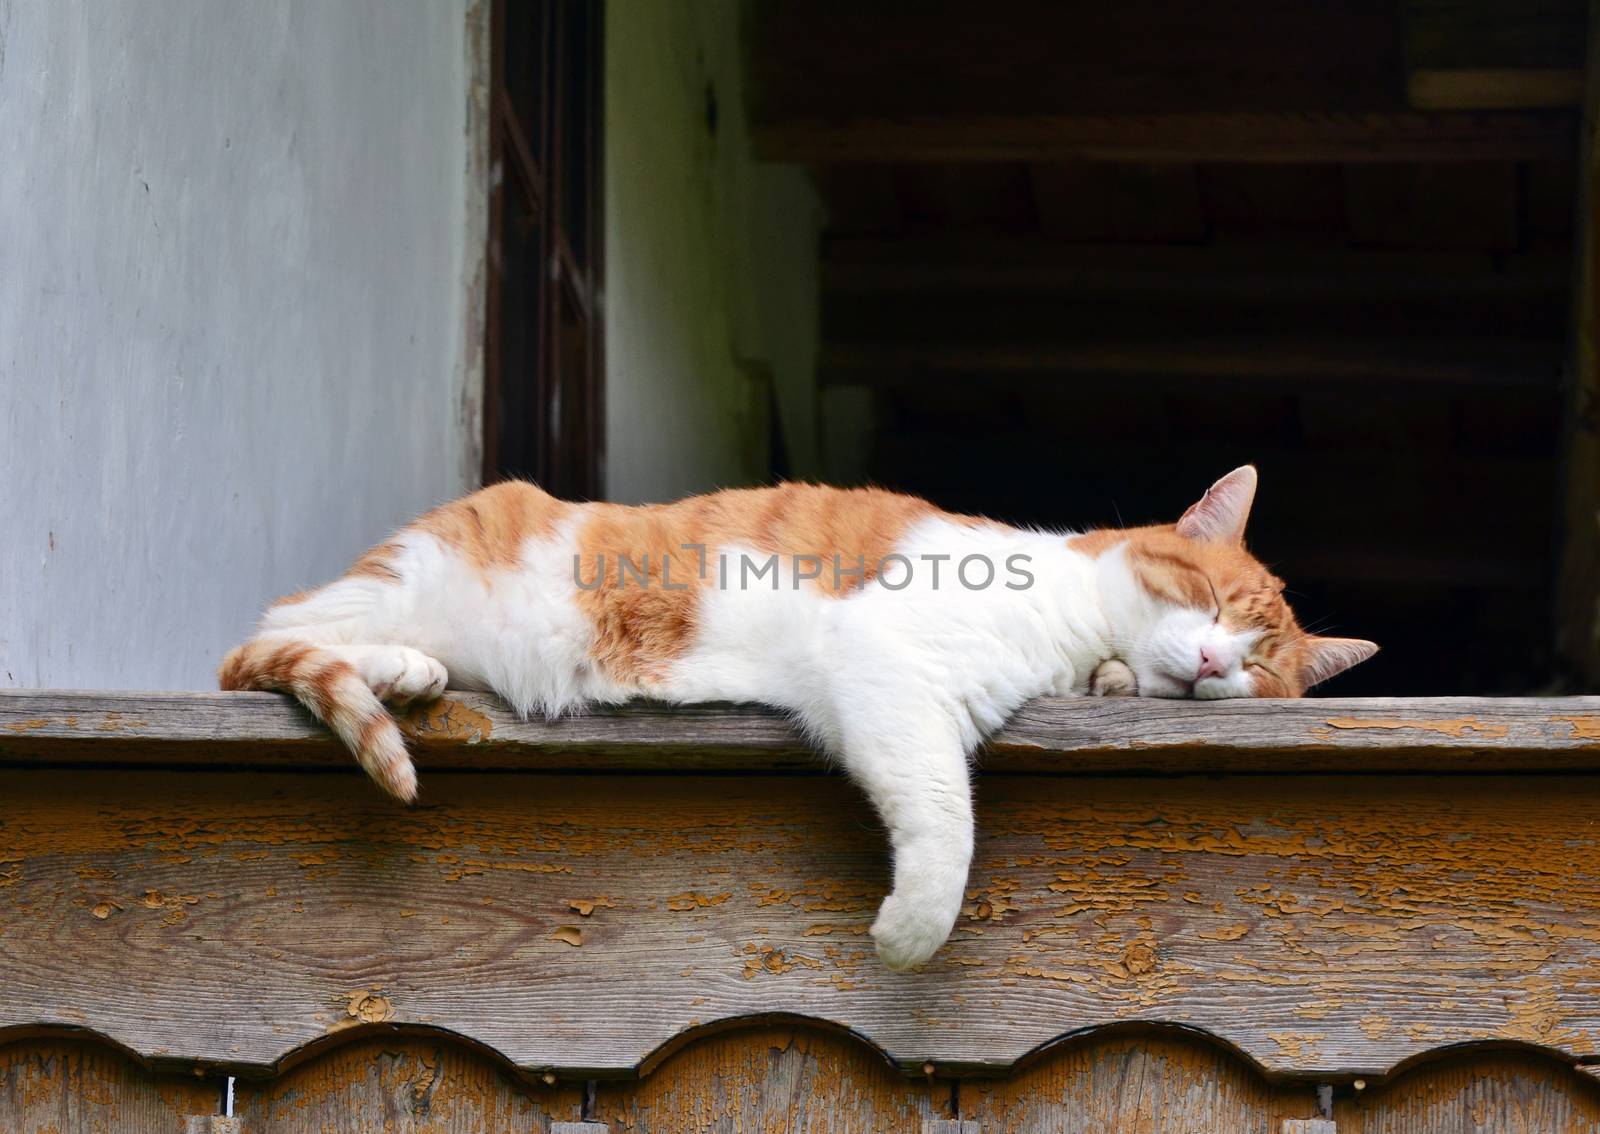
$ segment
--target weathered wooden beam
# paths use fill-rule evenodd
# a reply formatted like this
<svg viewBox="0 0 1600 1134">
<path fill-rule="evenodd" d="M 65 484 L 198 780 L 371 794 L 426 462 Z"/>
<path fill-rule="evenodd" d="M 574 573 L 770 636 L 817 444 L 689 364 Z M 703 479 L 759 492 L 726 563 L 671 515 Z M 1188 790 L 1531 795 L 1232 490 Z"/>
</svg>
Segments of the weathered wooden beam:
<svg viewBox="0 0 1600 1134">
<path fill-rule="evenodd" d="M 1570 1063 L 1600 1057 L 1600 858 L 1593 854 L 1600 776 L 986 777 L 978 789 L 977 844 L 967 900 L 951 942 L 919 973 L 886 971 L 865 935 L 890 874 L 884 842 L 861 795 L 842 778 L 791 776 L 448 774 L 427 777 L 418 807 L 396 807 L 353 777 L 283 772 L 204 775 L 192 770 L 0 768 L 0 1040 L 68 1027 L 104 1036 L 159 1070 L 211 1069 L 260 1078 L 351 1035 L 434 1028 L 497 1053 L 530 1080 L 627 1077 L 721 1023 L 777 1018 L 826 1021 L 872 1043 L 913 1076 L 1004 1072 L 1039 1046 L 1113 1026 L 1173 1026 L 1207 1034 L 1273 1075 L 1373 1081 L 1433 1050 L 1471 1042 L 1535 1045 Z M 1407 734 L 1492 745 L 1497 724 L 1471 721 L 1329 723 L 1329 742 L 1354 731 L 1368 744 L 1408 744 Z"/>
<path fill-rule="evenodd" d="M 1581 104 L 1585 80 L 1583 70 L 1460 69 L 1456 70 L 1419 70 L 1412 72 L 1408 79 L 1409 101 L 1419 110 L 1445 110 L 1529 109 L 1577 106 Z"/>
<path fill-rule="evenodd" d="M 1166 356 L 1197 352 L 1214 369 L 1232 372 L 1234 353 L 1258 355 L 1252 373 L 1287 355 L 1286 366 L 1304 371 L 1310 354 L 1319 370 L 1345 372 L 1353 361 L 1364 361 L 1381 376 L 1397 369 L 1430 375 L 1452 366 L 1468 381 L 1558 383 L 1570 304 L 1570 259 L 1558 256 L 1494 258 L 1486 253 L 1329 253 L 1290 257 L 1280 249 L 1086 247 L 1018 240 L 831 240 L 824 253 L 823 327 L 837 367 L 873 372 L 884 366 L 923 365 L 917 355 L 1004 348 L 1003 363 L 1020 356 L 1044 369 L 1065 353 L 1067 365 L 1082 366 L 1108 354 L 1119 367 L 1144 357 L 1153 338 Z M 1493 348 L 1482 363 L 1485 328 L 1495 328 Z M 908 363 L 883 354 L 895 348 L 914 352 Z M 944 366 L 979 362 L 964 352 Z M 1062 349 L 1087 343 L 1087 359 Z M 874 352 L 857 362 L 854 351 Z"/>
<path fill-rule="evenodd" d="M 1325 698 L 1191 702 L 1155 700 L 1041 699 L 1024 706 L 981 756 L 984 771 L 1075 774 L 1144 773 L 1425 771 L 1446 773 L 1600 769 L 1600 697 L 1568 698 Z M 521 721 L 490 694 L 453 693 L 404 719 L 424 774 L 451 771 L 825 771 L 825 766 L 782 715 L 754 706 L 638 704 L 554 720 Z M 355 768 L 331 736 L 287 697 L 262 693 L 126 693 L 0 690 L 0 765 L 312 769 Z"/>
<path fill-rule="evenodd" d="M 1422 296 L 1457 297 L 1525 296 L 1557 303 L 1570 292 L 1571 262 L 1566 254 L 1352 249 L 1291 246 L 1178 246 L 1076 243 L 1033 237 L 960 235 L 931 237 L 829 237 L 823 248 L 822 279 L 825 292 L 854 297 L 879 293 L 1010 293 L 1040 291 L 1061 295 L 1210 297 L 1256 302 L 1292 298 L 1392 300 Z"/>
<path fill-rule="evenodd" d="M 0 1039 L 0 1130 L 8 1134 L 185 1134 L 194 1122 L 203 1134 L 211 1134 L 213 1118 L 199 1117 L 215 1111 L 220 1095 L 216 1078 L 202 1078 L 191 1073 L 152 1075 L 115 1047 L 83 1038 L 34 1034 L 9 1044 Z M 0 977 L 9 993 L 11 972 L 0 970 Z"/>
<path fill-rule="evenodd" d="M 835 341 L 826 344 L 819 362 L 819 380 L 828 385 L 888 385 L 914 375 L 1018 376 L 1023 375 L 1067 377 L 1075 375 L 1132 376 L 1172 382 L 1206 379 L 1348 385 L 1366 383 L 1448 387 L 1475 386 L 1555 389 L 1560 377 L 1561 351 L 1559 342 L 1509 342 L 1501 339 L 1352 341 L 1335 337 L 1232 336 L 1195 335 L 1184 337 L 1095 339 L 1053 342 L 951 341 L 947 340 Z"/>
<path fill-rule="evenodd" d="M 1582 104 L 1588 0 L 1406 0 L 1403 11 L 1408 72 L 1407 89 L 1411 105 L 1429 109 L 1488 109 L 1575 106 Z"/>
<path fill-rule="evenodd" d="M 756 155 L 765 160 L 810 163 L 1016 161 L 1221 162 L 1299 163 L 1320 162 L 1470 162 L 1569 158 L 1575 145 L 1577 116 L 1564 110 L 1465 112 L 1416 110 L 1375 113 L 1142 114 L 1107 117 L 1031 114 L 1012 117 L 961 115 L 881 119 L 860 116 L 842 120 L 801 120 L 751 127 Z"/>
<path fill-rule="evenodd" d="M 601 1129 L 657 1134 L 704 1129 L 747 1131 L 780 1129 L 798 1134 L 906 1134 L 962 1124 L 980 1134 L 1057 1134 L 1064 1130 L 1123 1130 L 1128 1116 L 1159 1116 L 1167 1130 L 1190 1132 L 1279 1132 L 1280 1124 L 1312 1121 L 1313 1091 L 1305 1081 L 1266 1082 L 1246 1061 L 1195 1034 L 1167 1028 L 1119 1031 L 1057 1046 L 1005 1079 L 925 1079 L 897 1075 L 871 1046 L 838 1030 L 789 1022 L 704 1033 L 638 1079 L 556 1085 L 517 1076 L 491 1055 L 451 1036 L 383 1032 L 329 1047 L 268 1080 L 240 1082 L 239 1119 L 196 1119 L 208 1133 L 215 1123 L 274 1134 L 391 1134 L 414 1126 L 451 1132 L 563 1130 L 584 1113 Z M 1600 1094 L 1591 1083 L 1593 1066 L 1570 1067 L 1524 1050 L 1477 1050 L 1427 1063 L 1372 1091 L 1344 1090 L 1335 1102 L 1332 1129 L 1440 1134 L 1462 1130 L 1522 1132 L 1600 1130 Z M 0 1131 L 87 1134 L 178 1130 L 183 1107 L 209 1085 L 193 1076 L 150 1073 L 94 1041 L 24 1040 L 0 1049 Z M 963 1120 L 942 1118 L 958 1103 Z"/>
<path fill-rule="evenodd" d="M 1393 0 L 1348 0 L 1335 6 L 1308 0 L 1232 0 L 1225 4 L 1196 4 L 1173 0 L 1127 0 L 1115 5 L 1066 0 L 1011 0 L 1001 12 L 953 0 L 767 0 L 744 6 L 742 31 L 747 58 L 746 89 L 751 121 L 759 128 L 805 119 L 838 122 L 857 115 L 903 121 L 915 115 L 1134 115 L 1170 112 L 1377 111 L 1402 108 L 1404 67 L 1401 23 Z"/>
<path fill-rule="evenodd" d="M 745 6 L 746 84 L 751 133 L 760 156 L 789 161 L 1353 161 L 1517 159 L 1571 153 L 1575 118 L 1567 112 L 1454 113 L 1417 110 L 1407 102 L 1407 39 L 1415 67 L 1536 70 L 1561 60 L 1495 49 L 1505 18 L 1468 25 L 1466 39 L 1486 28 L 1490 41 L 1478 54 L 1463 47 L 1453 14 L 1426 5 L 1408 21 L 1389 0 L 1331 4 L 1253 0 L 1195 6 L 1171 0 L 1135 0 L 1115 5 L 1025 0 L 1007 5 L 1003 18 L 972 4 L 783 0 Z M 1512 91 L 1526 105 L 1531 79 Z M 1538 21 L 1511 16 L 1511 23 L 1538 29 Z"/>
</svg>

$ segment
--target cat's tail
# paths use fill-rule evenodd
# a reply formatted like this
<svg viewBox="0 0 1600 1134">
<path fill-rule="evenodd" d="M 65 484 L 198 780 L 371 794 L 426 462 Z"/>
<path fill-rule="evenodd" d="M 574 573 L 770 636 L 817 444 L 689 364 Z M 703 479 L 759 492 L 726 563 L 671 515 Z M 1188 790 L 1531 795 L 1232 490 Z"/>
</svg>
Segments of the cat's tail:
<svg viewBox="0 0 1600 1134">
<path fill-rule="evenodd" d="M 225 657 L 217 675 L 222 690 L 270 690 L 290 693 L 339 737 L 370 776 L 387 792 L 404 803 L 414 802 L 418 790 L 415 770 L 396 722 L 351 664 L 325 649 L 300 641 L 255 638 L 236 648 Z"/>
</svg>

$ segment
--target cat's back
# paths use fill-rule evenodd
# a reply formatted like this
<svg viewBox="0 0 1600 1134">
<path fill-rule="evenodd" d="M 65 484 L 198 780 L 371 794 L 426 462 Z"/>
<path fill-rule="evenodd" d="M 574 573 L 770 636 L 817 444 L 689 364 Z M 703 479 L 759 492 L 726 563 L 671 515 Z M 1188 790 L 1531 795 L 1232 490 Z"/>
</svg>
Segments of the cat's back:
<svg viewBox="0 0 1600 1134">
<path fill-rule="evenodd" d="M 477 572 L 492 573 L 523 568 L 543 550 L 593 560 L 661 563 L 667 557 L 712 558 L 727 550 L 877 563 L 894 551 L 909 530 L 922 521 L 941 517 L 963 525 L 980 521 L 945 513 L 923 499 L 878 488 L 840 488 L 797 481 L 759 488 L 726 489 L 669 503 L 636 505 L 563 501 L 528 481 L 510 480 L 486 487 L 428 511 L 356 560 L 348 575 L 395 580 L 411 575 L 418 542 Z"/>
<path fill-rule="evenodd" d="M 582 555 L 682 554 L 685 548 L 704 548 L 708 554 L 734 549 L 770 554 L 875 561 L 890 553 L 915 523 L 945 514 L 920 498 L 876 488 L 840 488 L 801 482 L 787 482 L 768 487 L 724 490 L 685 498 L 672 503 L 632 506 L 609 504 L 585 504 L 575 532 Z"/>
</svg>

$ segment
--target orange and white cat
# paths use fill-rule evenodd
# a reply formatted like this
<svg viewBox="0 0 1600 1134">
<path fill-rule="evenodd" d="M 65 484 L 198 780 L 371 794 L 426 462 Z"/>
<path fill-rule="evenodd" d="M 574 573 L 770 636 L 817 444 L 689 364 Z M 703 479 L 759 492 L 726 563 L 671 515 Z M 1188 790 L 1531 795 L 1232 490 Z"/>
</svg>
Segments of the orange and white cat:
<svg viewBox="0 0 1600 1134">
<path fill-rule="evenodd" d="M 1282 596 L 1282 584 L 1243 549 L 1243 532 L 1258 478 L 1247 466 L 1220 479 L 1175 525 L 1072 534 L 1031 531 L 943 512 L 921 500 L 876 489 L 842 490 L 803 484 L 719 492 L 664 505 L 570 504 L 525 483 L 501 483 L 434 510 L 361 557 L 343 579 L 273 604 L 253 638 L 227 655 L 219 674 L 222 688 L 291 692 L 346 743 L 373 778 L 401 801 L 415 798 L 416 776 L 399 731 L 383 704 L 435 698 L 447 687 L 494 691 L 520 713 L 554 715 L 643 696 L 674 702 L 756 701 L 787 711 L 865 790 L 889 831 L 894 883 L 871 929 L 883 961 L 896 968 L 920 965 L 947 939 L 961 906 L 974 842 L 968 757 L 1026 701 L 1034 696 L 1126 692 L 1163 697 L 1295 696 L 1376 652 L 1370 642 L 1312 636 L 1302 631 Z"/>
</svg>

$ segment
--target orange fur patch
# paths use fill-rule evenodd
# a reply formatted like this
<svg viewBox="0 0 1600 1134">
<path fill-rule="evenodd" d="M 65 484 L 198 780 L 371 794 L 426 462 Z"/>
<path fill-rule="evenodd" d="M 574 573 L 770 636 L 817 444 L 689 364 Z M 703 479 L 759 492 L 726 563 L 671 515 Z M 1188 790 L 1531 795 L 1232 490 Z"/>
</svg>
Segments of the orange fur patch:
<svg viewBox="0 0 1600 1134">
<path fill-rule="evenodd" d="M 810 584 L 835 597 L 863 586 L 915 522 L 942 513 L 924 500 L 878 489 L 847 490 L 792 482 L 771 488 L 726 490 L 669 504 L 632 507 L 604 504 L 584 505 L 588 517 L 578 532 L 579 572 L 585 586 L 576 599 L 595 629 L 594 661 L 618 680 L 648 680 L 687 648 L 694 638 L 699 591 L 718 582 L 720 550 L 735 546 L 763 555 L 818 556 L 823 562 Z M 734 585 L 743 566 L 734 558 L 728 561 L 729 585 Z M 594 587 L 604 563 L 604 582 Z M 836 574 L 833 565 L 836 554 L 842 569 Z M 983 522 L 962 517 L 948 517 L 963 522 Z M 847 574 L 861 565 L 862 575 Z"/>
<path fill-rule="evenodd" d="M 432 535 L 462 554 L 472 565 L 484 570 L 517 564 L 524 544 L 528 539 L 550 537 L 560 522 L 578 506 L 557 499 L 536 486 L 522 481 L 506 481 L 489 487 L 425 513 L 409 527 Z"/>
</svg>

